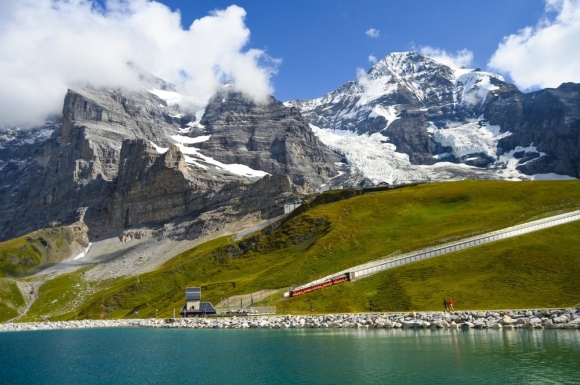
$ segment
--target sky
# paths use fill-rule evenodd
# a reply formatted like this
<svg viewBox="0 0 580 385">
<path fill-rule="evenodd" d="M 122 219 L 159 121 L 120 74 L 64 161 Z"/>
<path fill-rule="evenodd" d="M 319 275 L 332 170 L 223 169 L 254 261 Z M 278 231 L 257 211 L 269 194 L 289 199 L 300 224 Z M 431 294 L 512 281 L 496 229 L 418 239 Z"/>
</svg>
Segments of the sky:
<svg viewBox="0 0 580 385">
<path fill-rule="evenodd" d="M 524 91 L 557 86 L 566 81 L 580 82 L 580 49 L 575 48 L 580 40 L 580 0 L 489 0 L 483 1 L 449 0 L 434 1 L 338 0 L 301 0 L 285 1 L 239 0 L 34 0 L 0 1 L 0 125 L 39 122 L 47 115 L 60 112 L 66 89 L 85 85 L 136 87 L 135 75 L 125 63 L 134 62 L 153 74 L 181 87 L 193 106 L 203 105 L 221 83 L 234 79 L 236 88 L 259 102 L 272 95 L 281 100 L 316 98 L 334 90 L 393 51 L 417 51 L 450 64 L 499 73 Z"/>
</svg>

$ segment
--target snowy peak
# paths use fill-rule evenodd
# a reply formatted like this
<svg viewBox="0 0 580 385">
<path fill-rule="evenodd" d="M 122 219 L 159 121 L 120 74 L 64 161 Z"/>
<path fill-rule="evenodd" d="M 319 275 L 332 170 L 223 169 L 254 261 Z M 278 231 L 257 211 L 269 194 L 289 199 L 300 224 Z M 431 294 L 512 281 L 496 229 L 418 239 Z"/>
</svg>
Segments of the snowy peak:
<svg viewBox="0 0 580 385">
<path fill-rule="evenodd" d="M 441 102 L 464 103 L 472 105 L 483 103 L 489 91 L 499 90 L 499 84 L 504 82 L 504 77 L 477 69 L 470 69 L 451 67 L 434 59 L 417 52 L 400 52 L 391 54 L 375 64 L 364 77 L 359 78 L 359 84 L 363 84 L 367 90 L 378 89 L 377 84 L 391 84 L 391 87 L 382 87 L 387 92 L 395 92 L 395 83 L 398 88 L 405 88 L 421 103 L 431 104 L 437 101 Z"/>
<path fill-rule="evenodd" d="M 430 109 L 432 113 L 426 119 L 430 121 L 439 121 L 438 125 L 447 120 L 455 121 L 457 113 L 463 117 L 477 118 L 489 94 L 508 87 L 501 76 L 475 69 L 453 68 L 445 64 L 416 52 L 397 52 L 389 55 L 378 62 L 367 72 L 362 74 L 354 81 L 346 83 L 338 89 L 320 98 L 307 101 L 290 101 L 285 104 L 299 108 L 306 116 L 310 123 L 326 129 L 349 130 L 360 133 L 371 133 L 378 132 L 388 127 L 393 120 L 388 118 L 380 111 L 389 111 L 388 116 L 395 116 L 404 110 Z"/>
<path fill-rule="evenodd" d="M 569 176 L 577 176 L 580 171 L 574 170 L 565 152 L 556 150 L 564 148 L 564 144 L 550 138 L 554 143 L 543 145 L 538 141 L 549 138 L 545 133 L 536 133 L 537 128 L 555 125 L 553 115 L 564 114 L 558 104 L 571 105 L 576 91 L 557 92 L 553 96 L 552 105 L 545 109 L 532 94 L 528 97 L 498 75 L 480 70 L 455 67 L 417 52 L 395 52 L 385 57 L 356 79 L 318 99 L 286 102 L 286 105 L 298 108 L 321 139 L 346 159 L 352 175 L 360 175 L 359 181 L 398 183 L 404 180 L 435 180 L 467 177 L 526 178 L 530 175 L 547 175 L 559 169 Z M 566 126 L 561 130 L 569 133 L 571 129 Z M 575 121 L 570 118 L 563 118 L 562 122 Z M 545 149 L 551 149 L 555 158 Z M 565 112 L 571 117 L 575 112 Z"/>
<path fill-rule="evenodd" d="M 452 96 L 449 92 L 449 88 L 453 87 L 455 79 L 453 70 L 447 66 L 437 62 L 416 52 L 408 52 L 404 53 L 392 53 L 374 65 L 367 74 L 359 77 L 358 81 L 366 90 L 362 103 L 366 103 L 393 93 L 402 93 L 407 95 L 408 101 L 423 104 L 438 100 L 442 102 L 452 102 Z M 382 89 L 382 93 L 376 92 Z"/>
</svg>

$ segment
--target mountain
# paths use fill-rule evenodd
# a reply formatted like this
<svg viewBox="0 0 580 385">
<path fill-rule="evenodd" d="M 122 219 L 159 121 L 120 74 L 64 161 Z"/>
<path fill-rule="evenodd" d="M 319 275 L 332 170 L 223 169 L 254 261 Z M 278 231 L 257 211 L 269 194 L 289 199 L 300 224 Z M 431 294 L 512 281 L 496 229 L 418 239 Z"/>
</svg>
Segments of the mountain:
<svg viewBox="0 0 580 385">
<path fill-rule="evenodd" d="M 415 52 L 389 54 L 363 75 L 319 99 L 281 102 L 271 97 L 264 103 L 255 103 L 226 83 L 205 105 L 192 108 L 176 86 L 159 79 L 131 63 L 141 82 L 140 89 L 116 89 L 87 87 L 69 90 L 64 98 L 62 116 L 53 117 L 40 127 L 0 127 L 0 240 L 11 239 L 44 228 L 57 228 L 75 225 L 87 234 L 74 248 L 91 246 L 93 258 L 113 258 L 126 252 L 135 252 L 135 258 L 169 258 L 177 252 L 164 250 L 155 253 L 150 245 L 137 252 L 137 241 L 145 239 L 196 242 L 262 224 L 284 213 L 284 203 L 299 203 L 305 195 L 345 187 L 463 179 L 567 179 L 580 177 L 580 84 L 566 83 L 558 88 L 523 93 L 500 76 L 477 69 L 454 68 Z"/>
<path fill-rule="evenodd" d="M 224 88 L 207 106 L 200 119 L 159 97 L 179 98 L 175 89 L 152 76 L 140 75 L 145 88 L 141 90 L 82 88 L 68 91 L 64 99 L 62 116 L 38 128 L 3 128 L 0 150 L 1 239 L 10 239 L 41 228 L 70 225 L 79 221 L 86 224 L 91 241 L 114 236 L 126 239 L 128 230 L 145 226 L 156 238 L 193 239 L 221 230 L 229 223 L 249 218 L 264 220 L 283 213 L 283 202 L 295 202 L 297 193 L 313 193 L 336 174 L 335 165 L 339 158 L 318 140 L 296 109 L 289 108 L 272 98 L 264 105 L 257 105 L 240 94 Z"/>
<path fill-rule="evenodd" d="M 453 68 L 416 52 L 391 53 L 378 62 L 365 74 L 318 99 L 288 101 L 285 105 L 298 108 L 322 141 L 341 154 L 349 165 L 352 183 L 373 184 L 384 182 L 396 184 L 411 181 L 462 179 L 467 177 L 501 179 L 579 178 L 580 173 L 578 161 L 580 155 L 580 108 L 579 97 L 580 85 L 567 83 L 556 89 L 548 89 L 525 94 L 498 75 L 476 69 Z"/>
<path fill-rule="evenodd" d="M 507 198 L 504 184 L 464 182 L 472 190 L 458 194 L 453 184 L 431 185 L 449 192 L 433 196 L 429 185 L 408 189 L 417 193 L 399 208 L 391 196 L 374 194 L 382 189 L 353 189 L 317 195 L 324 190 L 413 182 L 464 179 L 571 179 L 579 177 L 580 84 L 566 83 L 555 89 L 523 93 L 500 76 L 475 69 L 454 68 L 415 52 L 390 54 L 359 78 L 316 100 L 281 102 L 272 97 L 263 103 L 255 103 L 226 83 L 205 105 L 194 107 L 176 87 L 132 64 L 143 87 L 134 89 L 84 87 L 71 89 L 64 96 L 62 114 L 37 127 L 0 127 L 0 241 L 9 239 L 0 256 L 6 279 L 0 277 L 0 284 L 15 286 L 11 279 L 36 273 L 38 279 L 20 289 L 32 302 L 44 281 L 66 279 L 57 274 L 87 268 L 74 274 L 79 284 L 68 289 L 87 302 L 85 316 L 100 314 L 104 308 L 124 308 L 132 316 L 136 305 L 118 305 L 119 298 L 144 295 L 137 304 L 152 309 L 171 298 L 171 306 L 182 300 L 182 287 L 198 280 L 216 297 L 296 284 L 296 276 L 318 276 L 335 271 L 338 263 L 350 266 L 353 258 L 374 259 L 405 248 L 460 236 L 491 226 L 484 216 L 474 223 L 473 216 L 457 214 L 457 205 L 467 204 L 473 212 L 472 197 L 477 195 L 509 225 L 549 211 L 575 208 L 574 191 L 568 189 L 563 201 L 557 186 L 545 182 L 541 200 L 532 188 L 518 187 L 517 200 L 531 206 L 504 217 L 505 205 L 488 204 L 489 196 Z M 396 222 L 393 213 L 400 208 L 414 218 L 403 221 L 415 228 L 419 217 L 441 225 L 441 212 L 460 218 L 456 233 L 448 233 L 450 225 L 440 226 L 441 234 L 409 231 L 412 243 L 384 234 Z M 307 211 L 312 202 L 327 202 L 344 197 L 363 196 L 366 192 L 382 206 L 345 206 L 313 216 Z M 374 242 L 354 242 L 370 235 L 381 237 L 380 248 L 356 254 L 356 248 L 378 245 Z M 434 213 L 416 216 L 416 207 L 432 200 L 436 201 Z M 356 221 L 376 221 L 378 233 L 357 228 Z M 117 295 L 98 296 L 95 290 L 119 284 Z M 285 213 L 285 204 L 305 203 L 300 209 L 276 222 Z M 61 313 L 71 315 L 76 307 L 72 302 Z M 56 302 L 50 295 L 39 302 L 48 306 Z M 259 264 L 261 279 L 252 269 Z M 148 290 L 156 291 L 156 303 Z"/>
</svg>

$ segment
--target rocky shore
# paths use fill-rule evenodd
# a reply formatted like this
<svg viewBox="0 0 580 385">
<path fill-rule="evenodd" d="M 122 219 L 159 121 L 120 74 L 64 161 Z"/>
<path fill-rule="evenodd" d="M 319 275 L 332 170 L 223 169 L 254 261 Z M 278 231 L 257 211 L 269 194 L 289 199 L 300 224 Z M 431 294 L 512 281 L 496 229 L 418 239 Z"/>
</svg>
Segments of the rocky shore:
<svg viewBox="0 0 580 385">
<path fill-rule="evenodd" d="M 283 329 L 326 328 L 429 329 L 570 329 L 580 329 L 580 308 L 491 311 L 433 312 L 390 313 L 354 314 L 259 316 L 237 317 L 217 317 L 177 319 L 130 319 L 108 320 L 89 320 L 25 323 L 10 323 L 0 324 L 0 331 L 18 331 L 87 328 L 114 327 L 182 328 L 199 329 L 245 329 L 252 328 Z"/>
</svg>

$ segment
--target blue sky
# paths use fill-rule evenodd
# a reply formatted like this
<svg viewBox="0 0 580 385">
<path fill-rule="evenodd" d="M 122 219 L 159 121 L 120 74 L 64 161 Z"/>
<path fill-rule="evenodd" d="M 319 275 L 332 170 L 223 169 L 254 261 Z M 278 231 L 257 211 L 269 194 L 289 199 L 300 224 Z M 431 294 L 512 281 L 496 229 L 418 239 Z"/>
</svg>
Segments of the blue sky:
<svg viewBox="0 0 580 385">
<path fill-rule="evenodd" d="M 187 29 L 193 20 L 205 16 L 214 9 L 222 9 L 235 3 L 247 11 L 245 22 L 251 33 L 249 47 L 265 49 L 270 56 L 283 59 L 273 80 L 276 97 L 282 100 L 312 98 L 319 97 L 356 78 L 357 68 L 367 69 L 372 65 L 368 59 L 371 54 L 380 59 L 392 52 L 413 50 L 425 46 L 443 49 L 451 53 L 466 49 L 474 53 L 473 66 L 485 69 L 488 61 L 504 37 L 528 26 L 536 25 L 544 13 L 544 2 L 540 0 L 499 0 L 473 1 L 460 0 L 442 1 L 331 0 L 255 1 L 202 1 L 162 0 L 169 8 L 181 10 L 183 27 Z M 372 28 L 378 31 L 378 37 L 374 38 L 364 33 Z"/>
<path fill-rule="evenodd" d="M 239 0 L 235 2 L 218 0 L 35 0 L 0 1 L 0 126 L 24 121 L 40 124 L 47 115 L 59 113 L 67 89 L 82 87 L 88 83 L 98 87 L 137 87 L 135 75 L 126 64 L 133 61 L 155 75 L 178 85 L 186 98 L 181 99 L 193 108 L 201 109 L 223 81 L 235 80 L 234 87 L 256 101 L 262 101 L 272 94 L 280 100 L 316 98 L 334 90 L 391 52 L 416 50 L 442 61 L 502 74 L 524 91 L 557 86 L 566 81 L 580 82 L 580 0 L 491 0 L 481 1 L 459 0 L 438 1 L 338 0 L 309 0 L 275 1 Z"/>
</svg>

